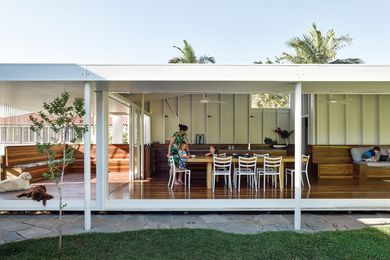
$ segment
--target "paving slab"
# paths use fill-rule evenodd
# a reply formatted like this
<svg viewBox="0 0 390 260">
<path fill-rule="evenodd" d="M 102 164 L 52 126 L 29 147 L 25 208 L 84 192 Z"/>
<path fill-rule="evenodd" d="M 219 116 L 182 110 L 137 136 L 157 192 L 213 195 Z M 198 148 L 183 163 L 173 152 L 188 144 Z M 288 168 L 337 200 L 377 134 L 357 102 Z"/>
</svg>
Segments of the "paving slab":
<svg viewBox="0 0 390 260">
<path fill-rule="evenodd" d="M 208 215 L 203 215 L 201 216 L 202 220 L 206 223 L 225 223 L 229 222 L 227 218 L 228 217 L 222 216 L 224 215 L 214 214 L 206 214 Z"/>
<path fill-rule="evenodd" d="M 34 226 L 26 224 L 22 223 L 13 221 L 15 222 L 11 223 L 8 225 L 2 227 L 2 230 L 9 231 L 18 231 L 26 229 L 33 227 Z"/>
<path fill-rule="evenodd" d="M 50 230 L 44 229 L 37 227 L 32 227 L 30 228 L 18 231 L 17 234 L 18 234 L 24 238 L 30 239 L 32 238 L 41 237 L 47 234 L 52 233 L 54 233 Z"/>
<path fill-rule="evenodd" d="M 274 225 L 278 224 L 282 225 L 291 224 L 293 223 L 285 217 L 285 216 L 277 214 L 264 214 L 256 216 L 256 219 L 259 220 L 262 225 Z"/>
<path fill-rule="evenodd" d="M 92 215 L 92 228 L 91 232 L 116 232 L 149 229 L 204 228 L 239 234 L 253 234 L 261 232 L 274 231 L 294 231 L 294 214 L 220 214 L 118 214 L 106 215 L 102 214 L 96 215 Z M 44 237 L 57 236 L 58 224 L 58 215 L 0 215 L 0 244 L 26 239 Z M 390 214 L 386 213 L 360 214 L 322 214 L 304 213 L 302 216 L 302 227 L 299 233 L 310 233 L 322 231 L 340 231 L 352 229 L 357 229 L 375 225 L 390 225 Z M 78 234 L 88 232 L 83 229 L 83 215 L 79 214 L 65 214 L 63 220 L 63 234 Z"/>
<path fill-rule="evenodd" d="M 5 231 L 3 232 L 2 233 L 2 240 L 6 243 L 16 241 L 23 240 L 24 238 L 15 232 L 11 232 Z"/>
</svg>

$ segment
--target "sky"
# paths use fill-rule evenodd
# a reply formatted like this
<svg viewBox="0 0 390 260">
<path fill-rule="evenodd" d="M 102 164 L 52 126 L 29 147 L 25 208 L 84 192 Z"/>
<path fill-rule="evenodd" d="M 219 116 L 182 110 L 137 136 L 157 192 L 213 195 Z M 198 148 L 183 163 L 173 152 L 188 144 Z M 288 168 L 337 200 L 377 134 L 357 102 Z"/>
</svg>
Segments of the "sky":
<svg viewBox="0 0 390 260">
<path fill-rule="evenodd" d="M 223 1 L 219 0 L 188 0 L 184 1 L 168 0 L 110 0 L 103 1 L 79 0 L 0 0 L 0 63 L 68 63 L 91 64 L 166 64 L 169 59 L 180 54 L 172 45 L 182 46 L 185 38 L 195 49 L 197 55 L 207 55 L 214 56 L 217 64 L 250 64 L 257 60 L 264 60 L 268 57 L 272 58 L 288 50 L 286 42 L 294 36 L 300 36 L 308 31 L 314 21 L 322 32 L 334 28 L 337 35 L 348 34 L 353 38 L 353 44 L 340 51 L 337 58 L 361 58 L 368 64 L 390 64 L 390 1 L 384 0 L 271 0 L 266 1 L 256 0 Z"/>
</svg>

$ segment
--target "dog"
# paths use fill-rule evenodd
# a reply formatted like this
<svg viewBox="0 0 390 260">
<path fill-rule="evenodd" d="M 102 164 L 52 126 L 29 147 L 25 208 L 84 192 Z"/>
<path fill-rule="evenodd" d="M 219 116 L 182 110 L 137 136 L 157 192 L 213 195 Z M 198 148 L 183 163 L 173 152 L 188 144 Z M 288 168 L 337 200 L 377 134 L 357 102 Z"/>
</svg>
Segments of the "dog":
<svg viewBox="0 0 390 260">
<path fill-rule="evenodd" d="M 0 192 L 16 191 L 23 190 L 27 190 L 33 187 L 30 184 L 30 179 L 32 178 L 29 172 L 22 172 L 17 178 L 9 179 L 5 180 L 0 182 Z"/>
<path fill-rule="evenodd" d="M 30 198 L 38 202 L 42 201 L 44 207 L 45 205 L 46 207 L 46 201 L 51 199 L 54 197 L 51 195 L 46 193 L 46 187 L 43 185 L 38 185 L 33 187 L 29 190 L 17 195 L 18 198 L 25 196 L 28 198 Z"/>
</svg>

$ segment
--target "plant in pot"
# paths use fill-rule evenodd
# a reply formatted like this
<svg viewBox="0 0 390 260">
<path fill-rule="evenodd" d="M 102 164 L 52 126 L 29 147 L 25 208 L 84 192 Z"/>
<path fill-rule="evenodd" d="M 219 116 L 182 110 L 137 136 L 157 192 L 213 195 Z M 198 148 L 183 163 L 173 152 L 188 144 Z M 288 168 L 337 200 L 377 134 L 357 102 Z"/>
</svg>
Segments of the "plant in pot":
<svg viewBox="0 0 390 260">
<path fill-rule="evenodd" d="M 283 130 L 279 127 L 276 127 L 278 128 L 273 131 L 278 134 L 281 138 L 285 140 L 286 147 L 287 146 L 289 145 L 289 139 L 292 134 L 295 131 L 293 130 L 289 131 L 287 130 Z"/>
<path fill-rule="evenodd" d="M 278 143 L 272 139 L 268 137 L 265 137 L 264 139 L 264 143 L 270 146 L 271 147 L 276 144 Z"/>
</svg>

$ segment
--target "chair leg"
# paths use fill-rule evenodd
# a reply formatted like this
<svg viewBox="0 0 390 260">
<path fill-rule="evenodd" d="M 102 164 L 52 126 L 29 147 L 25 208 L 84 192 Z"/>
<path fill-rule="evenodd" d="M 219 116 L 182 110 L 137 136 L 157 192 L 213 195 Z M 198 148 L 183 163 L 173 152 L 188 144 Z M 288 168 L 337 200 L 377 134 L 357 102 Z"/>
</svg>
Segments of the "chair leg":
<svg viewBox="0 0 390 260">
<path fill-rule="evenodd" d="M 282 192 L 281 179 L 281 174 L 279 174 L 279 187 L 281 192 Z"/>
<path fill-rule="evenodd" d="M 254 175 L 253 178 L 253 179 L 256 192 L 258 191 L 257 181 Z"/>
<path fill-rule="evenodd" d="M 295 174 L 292 173 L 291 176 L 291 189 L 293 189 L 293 184 L 295 181 Z"/>
<path fill-rule="evenodd" d="M 267 175 L 263 175 L 263 192 L 265 192 L 266 176 Z"/>
<path fill-rule="evenodd" d="M 288 176 L 287 172 L 284 174 L 285 178 L 284 176 L 285 182 L 285 187 L 289 186 L 288 185 Z"/>
<path fill-rule="evenodd" d="M 173 178 L 171 182 L 171 190 L 173 187 L 174 183 L 176 179 L 176 173 L 177 172 L 173 171 L 172 176 Z"/>
<path fill-rule="evenodd" d="M 240 187 L 241 175 L 239 174 L 237 175 L 238 179 L 238 192 L 240 192 Z"/>
<path fill-rule="evenodd" d="M 232 187 L 231 176 L 230 175 L 226 176 L 228 177 L 228 186 L 230 190 L 231 193 L 232 191 Z"/>
<path fill-rule="evenodd" d="M 214 194 L 215 190 L 215 180 L 216 182 L 215 177 L 217 177 L 213 174 L 212 178 L 213 192 Z"/>
<path fill-rule="evenodd" d="M 184 174 L 184 186 L 186 186 L 187 173 L 185 171 Z"/>
<path fill-rule="evenodd" d="M 309 188 L 310 190 L 311 188 L 310 182 L 308 176 L 308 172 L 306 172 L 306 178 Z"/>
<path fill-rule="evenodd" d="M 188 175 L 188 188 L 190 188 L 191 174 L 191 172 L 189 172 Z"/>
<path fill-rule="evenodd" d="M 168 188 L 170 187 L 170 183 L 172 178 L 173 173 L 170 171 L 169 175 L 168 186 L 167 184 Z"/>
</svg>

